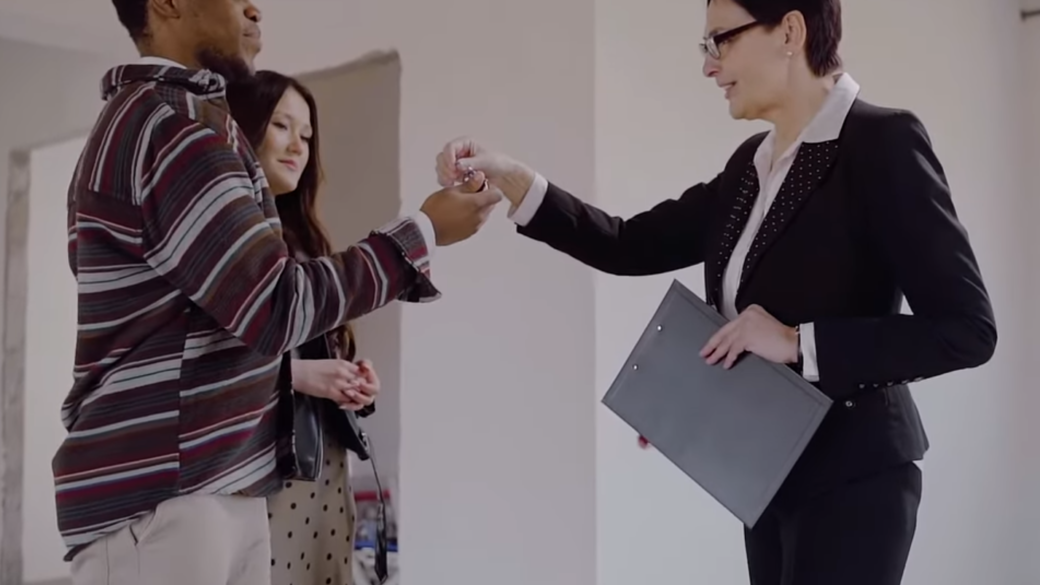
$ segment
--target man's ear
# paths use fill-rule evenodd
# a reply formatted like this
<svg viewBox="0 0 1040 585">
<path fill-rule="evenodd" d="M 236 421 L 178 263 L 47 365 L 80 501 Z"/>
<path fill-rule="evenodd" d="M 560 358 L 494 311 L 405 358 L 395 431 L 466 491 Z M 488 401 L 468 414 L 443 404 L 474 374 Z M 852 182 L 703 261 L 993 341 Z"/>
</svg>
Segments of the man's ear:
<svg viewBox="0 0 1040 585">
<path fill-rule="evenodd" d="M 173 20 L 181 18 L 184 11 L 183 0 L 149 0 L 148 4 L 150 17 L 153 15 L 164 20 Z"/>
</svg>

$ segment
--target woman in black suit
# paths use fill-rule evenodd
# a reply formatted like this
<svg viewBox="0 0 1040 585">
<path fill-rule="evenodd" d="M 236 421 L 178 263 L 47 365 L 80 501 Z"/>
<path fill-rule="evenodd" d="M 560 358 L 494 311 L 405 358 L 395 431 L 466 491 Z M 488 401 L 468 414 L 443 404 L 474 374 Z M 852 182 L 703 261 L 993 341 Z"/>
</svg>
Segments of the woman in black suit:
<svg viewBox="0 0 1040 585">
<path fill-rule="evenodd" d="M 921 122 L 910 112 L 873 106 L 858 99 L 859 85 L 839 68 L 840 0 L 708 0 L 703 72 L 724 90 L 733 118 L 771 121 L 773 130 L 752 137 L 738 148 L 720 175 L 625 221 L 577 199 L 519 162 L 464 138 L 450 143 L 437 158 L 438 179 L 445 185 L 459 181 L 470 168 L 482 171 L 510 198 L 519 232 L 607 273 L 622 275 L 657 274 L 704 263 L 707 300 L 731 320 L 700 352 L 708 362 L 729 366 L 745 351 L 791 366 L 835 400 L 835 405 L 759 523 L 744 536 L 752 585 L 896 585 L 901 579 L 915 530 L 922 478 L 916 462 L 929 445 L 907 383 L 986 363 L 994 353 L 997 337 L 992 309 L 967 235 L 957 218 L 943 171 Z M 899 314 L 904 295 L 914 315 Z"/>
</svg>

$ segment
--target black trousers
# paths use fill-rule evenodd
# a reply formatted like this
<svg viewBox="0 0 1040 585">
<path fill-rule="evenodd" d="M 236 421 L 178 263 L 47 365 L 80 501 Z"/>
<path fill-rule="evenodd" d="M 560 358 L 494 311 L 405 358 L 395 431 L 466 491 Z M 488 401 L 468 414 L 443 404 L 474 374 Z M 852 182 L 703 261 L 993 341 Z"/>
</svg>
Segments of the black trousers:
<svg viewBox="0 0 1040 585">
<path fill-rule="evenodd" d="M 835 488 L 813 499 L 798 503 L 775 502 L 763 515 L 753 529 L 744 531 L 751 585 L 900 585 L 915 532 L 922 487 L 921 470 L 913 463 L 907 463 Z"/>
</svg>

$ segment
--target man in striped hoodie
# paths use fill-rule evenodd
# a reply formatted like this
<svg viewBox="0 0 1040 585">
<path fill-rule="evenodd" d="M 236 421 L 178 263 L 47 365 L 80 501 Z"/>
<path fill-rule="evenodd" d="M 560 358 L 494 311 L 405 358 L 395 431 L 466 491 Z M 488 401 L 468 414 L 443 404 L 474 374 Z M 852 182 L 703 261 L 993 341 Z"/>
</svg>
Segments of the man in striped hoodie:
<svg viewBox="0 0 1040 585">
<path fill-rule="evenodd" d="M 143 57 L 140 62 L 113 68 L 102 81 L 105 104 L 77 167 L 68 196 L 69 263 L 78 280 L 79 317 L 74 383 L 61 411 L 68 435 L 53 460 L 59 529 L 68 547 L 75 585 L 268 584 L 270 557 L 265 498 L 282 485 L 276 462 L 287 441 L 278 441 L 276 381 L 283 352 L 394 300 L 425 302 L 440 296 L 429 279 L 429 255 L 435 246 L 456 243 L 476 232 L 501 194 L 479 189 L 482 177 L 431 195 L 416 215 L 396 220 L 340 253 L 306 262 L 295 261 L 286 250 L 274 201 L 256 156 L 228 113 L 223 93 L 227 79 L 249 74 L 260 47 L 260 13 L 250 0 L 112 0 Z"/>
</svg>

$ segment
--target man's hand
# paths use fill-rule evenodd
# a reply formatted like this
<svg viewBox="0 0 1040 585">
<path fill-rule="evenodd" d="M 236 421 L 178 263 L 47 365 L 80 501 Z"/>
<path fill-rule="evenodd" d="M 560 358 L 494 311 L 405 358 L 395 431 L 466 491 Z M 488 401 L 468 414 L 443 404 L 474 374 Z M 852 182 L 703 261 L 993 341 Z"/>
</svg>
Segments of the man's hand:
<svg viewBox="0 0 1040 585">
<path fill-rule="evenodd" d="M 460 138 L 448 143 L 437 157 L 436 168 L 439 184 L 445 187 L 455 184 L 463 180 L 467 172 L 471 170 L 483 173 L 492 185 L 498 187 L 514 207 L 519 205 L 535 180 L 535 172 L 525 165 L 503 154 L 490 151 L 469 138 Z"/>
<path fill-rule="evenodd" d="M 473 235 L 483 226 L 494 207 L 502 198 L 501 191 L 493 185 L 481 191 L 485 183 L 484 173 L 476 172 L 462 184 L 457 186 L 449 186 L 429 196 L 421 207 L 421 211 L 429 217 L 433 225 L 438 246 L 447 246 L 465 240 Z"/>
<path fill-rule="evenodd" d="M 732 321 L 720 329 L 708 342 L 699 354 L 705 358 L 708 364 L 713 365 L 722 361 L 725 368 L 729 369 L 746 350 L 774 363 L 785 364 L 797 362 L 799 354 L 799 343 L 796 329 L 780 323 L 760 306 L 752 305 Z"/>
</svg>

